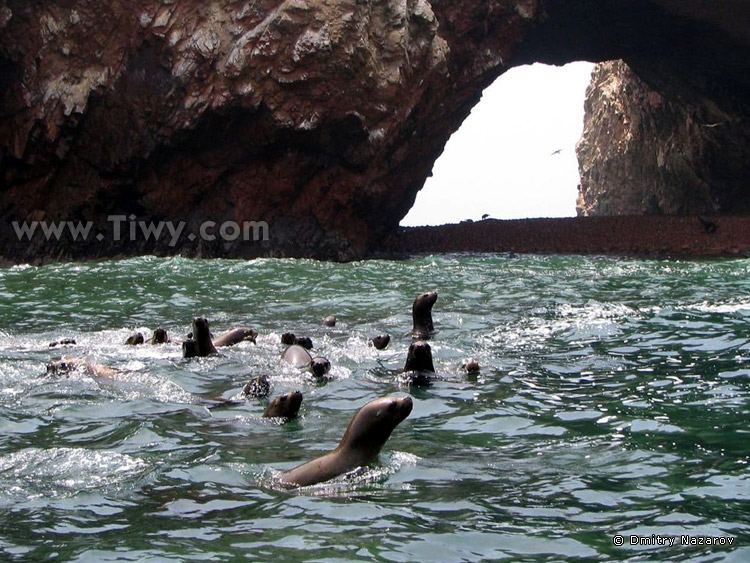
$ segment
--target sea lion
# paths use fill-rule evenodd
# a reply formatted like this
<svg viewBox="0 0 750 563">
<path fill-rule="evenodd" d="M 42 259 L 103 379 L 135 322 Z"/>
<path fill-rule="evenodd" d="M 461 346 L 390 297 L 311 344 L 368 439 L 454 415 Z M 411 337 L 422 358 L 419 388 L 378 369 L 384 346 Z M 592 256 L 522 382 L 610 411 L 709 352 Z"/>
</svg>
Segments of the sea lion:
<svg viewBox="0 0 750 563">
<path fill-rule="evenodd" d="M 385 349 L 388 345 L 390 341 L 390 336 L 387 334 L 380 334 L 370 339 L 370 342 L 376 349 L 381 350 Z"/>
<path fill-rule="evenodd" d="M 282 418 L 291 419 L 296 417 L 303 399 L 302 393 L 297 390 L 292 392 L 283 394 L 273 400 L 266 409 L 262 416 L 268 418 Z"/>
<path fill-rule="evenodd" d="M 281 359 L 299 368 L 304 367 L 309 367 L 312 357 L 308 351 L 303 347 L 297 344 L 293 344 L 287 348 L 282 354 Z"/>
<path fill-rule="evenodd" d="M 126 339 L 125 344 L 126 345 L 139 345 L 144 343 L 144 338 L 142 333 L 139 332 L 132 335 Z"/>
<path fill-rule="evenodd" d="M 297 344 L 288 347 L 282 354 L 282 359 L 298 368 L 307 368 L 311 373 L 317 377 L 322 377 L 330 371 L 331 367 L 330 361 L 323 357 L 317 356 L 313 358 L 309 352 L 303 347 Z"/>
<path fill-rule="evenodd" d="M 478 373 L 480 370 L 480 366 L 478 362 L 472 359 L 469 359 L 464 363 L 463 368 L 465 370 L 469 373 Z"/>
<path fill-rule="evenodd" d="M 65 357 L 60 360 L 51 363 L 46 366 L 46 372 L 57 375 L 76 371 L 80 371 L 89 375 L 104 378 L 110 378 L 116 376 L 118 372 L 113 368 L 92 362 L 86 359 L 77 357 Z"/>
<path fill-rule="evenodd" d="M 203 357 L 213 354 L 217 354 L 217 351 L 211 339 L 208 320 L 202 317 L 196 317 L 193 321 L 193 339 L 196 344 L 196 356 Z"/>
<path fill-rule="evenodd" d="M 404 367 L 404 371 L 418 371 L 435 372 L 430 345 L 426 342 L 422 341 L 415 341 L 409 347 L 406 361 Z"/>
<path fill-rule="evenodd" d="M 303 347 L 308 350 L 312 349 L 314 347 L 312 341 L 309 337 L 298 337 L 292 333 L 287 332 L 281 335 L 281 343 L 285 345 L 290 345 L 297 344 Z"/>
<path fill-rule="evenodd" d="M 237 327 L 221 334 L 212 341 L 214 347 L 231 346 L 244 341 L 248 341 L 254 343 L 255 345 L 258 334 L 257 330 L 250 327 Z"/>
<path fill-rule="evenodd" d="M 413 303 L 412 311 L 413 323 L 412 333 L 413 337 L 421 340 L 426 339 L 434 332 L 434 326 L 432 316 L 432 308 L 437 300 L 438 296 L 437 292 L 433 291 L 424 293 L 418 296 Z"/>
<path fill-rule="evenodd" d="M 270 392 L 270 382 L 268 376 L 264 374 L 261 374 L 251 379 L 250 379 L 243 389 L 242 394 L 246 397 L 263 398 L 267 397 Z"/>
<path fill-rule="evenodd" d="M 334 327 L 336 324 L 337 319 L 335 315 L 330 315 L 325 317 L 322 321 L 322 325 L 329 327 Z"/>
<path fill-rule="evenodd" d="M 324 376 L 330 371 L 331 367 L 330 361 L 323 357 L 317 356 L 312 358 L 310 364 L 310 370 L 313 375 L 319 378 Z"/>
<path fill-rule="evenodd" d="M 435 372 L 430 345 L 426 342 L 422 341 L 415 341 L 410 345 L 404 367 L 404 372 L 408 377 L 411 383 L 417 385 L 429 385 L 431 380 L 435 378 Z"/>
<path fill-rule="evenodd" d="M 354 416 L 348 426 L 337 448 L 331 452 L 282 473 L 279 478 L 280 483 L 285 487 L 308 486 L 323 482 L 373 462 L 396 426 L 411 413 L 413 406 L 411 396 L 379 398 L 364 405 Z"/>
<path fill-rule="evenodd" d="M 183 358 L 190 358 L 198 356 L 198 349 L 196 341 L 191 339 L 183 341 L 182 346 Z"/>
<path fill-rule="evenodd" d="M 170 341 L 166 330 L 160 327 L 160 328 L 155 329 L 152 336 L 148 341 L 149 344 L 154 345 L 169 343 Z"/>
<path fill-rule="evenodd" d="M 76 340 L 71 338 L 67 338 L 69 339 L 64 339 L 50 343 L 49 346 L 50 347 L 64 346 L 71 345 L 76 345 Z"/>
</svg>

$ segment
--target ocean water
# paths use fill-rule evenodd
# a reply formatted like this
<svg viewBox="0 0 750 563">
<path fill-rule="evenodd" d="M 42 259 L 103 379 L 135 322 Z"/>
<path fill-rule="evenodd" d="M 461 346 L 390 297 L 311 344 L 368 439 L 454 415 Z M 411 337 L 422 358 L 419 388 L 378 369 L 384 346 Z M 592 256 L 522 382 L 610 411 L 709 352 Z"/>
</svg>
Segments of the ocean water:
<svg viewBox="0 0 750 563">
<path fill-rule="evenodd" d="M 750 561 L 750 261 L 648 260 L 554 256 L 447 256 L 341 264 L 269 259 L 250 261 L 141 258 L 117 262 L 17 267 L 0 272 L 0 560 L 5 561 L 626 561 Z M 335 447 L 355 411 L 372 398 L 411 394 L 414 412 L 395 429 L 375 465 L 321 485 L 290 491 L 275 488 L 272 476 Z M 186 334 L 194 315 L 206 315 L 214 331 L 249 324 L 260 332 L 257 345 L 243 343 L 208 358 L 182 360 L 179 342 L 163 346 L 124 346 L 126 336 L 163 326 L 176 341 Z M 441 379 L 425 389 L 407 386 L 399 376 L 410 340 L 412 299 L 426 290 L 438 290 L 432 351 Z M 300 418 L 283 424 L 260 418 L 264 405 L 259 399 L 208 410 L 200 396 L 238 397 L 244 382 L 257 373 L 271 374 L 272 396 L 298 388 L 305 394 Z M 330 379 L 321 383 L 279 362 L 281 333 L 306 334 L 333 365 Z M 76 371 L 66 376 L 46 374 L 45 365 L 67 354 L 117 368 L 117 377 L 102 380 Z M 380 352 L 366 344 L 370 336 L 391 333 L 391 346 Z M 471 357 L 481 364 L 480 374 L 463 374 L 462 360 Z M 50 349 L 50 341 L 74 337 L 77 346 Z M 339 318 L 335 328 L 322 327 L 320 320 L 331 313 Z M 725 545 L 686 544 L 706 537 Z"/>
</svg>

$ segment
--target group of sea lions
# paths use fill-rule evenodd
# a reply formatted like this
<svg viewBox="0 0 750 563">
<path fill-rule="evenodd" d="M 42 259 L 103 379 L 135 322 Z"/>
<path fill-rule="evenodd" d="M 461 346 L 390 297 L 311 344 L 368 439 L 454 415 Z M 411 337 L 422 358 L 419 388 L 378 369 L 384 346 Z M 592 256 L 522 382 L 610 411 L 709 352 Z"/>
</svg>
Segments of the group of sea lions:
<svg viewBox="0 0 750 563">
<path fill-rule="evenodd" d="M 281 473 L 277 481 L 283 487 L 306 486 L 325 481 L 370 463 L 375 459 L 396 426 L 410 414 L 414 404 L 410 396 L 380 398 L 367 403 L 353 417 L 336 449 L 318 458 Z M 417 385 L 429 384 L 436 378 L 430 345 L 425 341 L 435 333 L 431 310 L 437 299 L 437 293 L 433 291 L 417 296 L 412 307 L 412 335 L 414 340 L 409 347 L 403 372 L 410 384 Z M 243 342 L 257 343 L 258 331 L 250 327 L 236 327 L 215 337 L 211 334 L 208 319 L 197 316 L 192 323 L 192 331 L 182 345 L 183 358 L 204 357 L 218 353 L 217 348 L 234 345 Z M 313 346 L 310 337 L 299 337 L 291 333 L 284 333 L 280 340 L 286 347 L 280 356 L 282 360 L 298 368 L 307 370 L 317 378 L 322 378 L 331 371 L 329 359 L 309 353 Z M 117 375 L 117 370 L 80 358 L 64 358 L 47 366 L 47 371 L 56 374 L 77 370 L 98 378 L 111 378 Z M 302 393 L 297 390 L 277 396 L 267 407 L 262 416 L 289 419 L 296 417 L 303 399 Z M 244 387 L 241 394 L 245 397 L 266 398 L 270 392 L 270 381 L 266 374 L 254 376 Z M 169 343 L 170 339 L 164 329 L 158 327 L 147 342 L 139 332 L 126 340 L 128 345 Z M 380 351 L 391 342 L 388 333 L 370 338 L 370 343 Z M 214 406 L 237 404 L 220 398 L 203 398 Z M 323 326 L 335 326 L 336 317 L 330 316 L 323 319 Z M 76 344 L 70 339 L 49 344 L 53 346 Z M 476 362 L 464 366 L 468 371 L 479 370 Z"/>
</svg>

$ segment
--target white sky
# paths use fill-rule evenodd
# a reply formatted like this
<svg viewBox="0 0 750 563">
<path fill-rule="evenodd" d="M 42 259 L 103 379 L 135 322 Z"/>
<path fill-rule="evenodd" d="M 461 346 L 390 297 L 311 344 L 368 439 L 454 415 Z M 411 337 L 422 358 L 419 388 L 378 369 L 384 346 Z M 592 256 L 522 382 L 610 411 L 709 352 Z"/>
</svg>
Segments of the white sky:
<svg viewBox="0 0 750 563">
<path fill-rule="evenodd" d="M 444 152 L 434 165 L 433 173 L 417 196 L 414 206 L 401 222 L 403 226 L 428 225 L 459 222 L 466 219 L 478 220 L 485 212 L 498 219 L 575 216 L 575 204 L 579 180 L 575 148 L 583 127 L 583 103 L 593 64 L 580 61 L 561 67 L 537 65 L 514 68 L 504 74 L 485 90 L 481 101 L 449 141 Z"/>
</svg>

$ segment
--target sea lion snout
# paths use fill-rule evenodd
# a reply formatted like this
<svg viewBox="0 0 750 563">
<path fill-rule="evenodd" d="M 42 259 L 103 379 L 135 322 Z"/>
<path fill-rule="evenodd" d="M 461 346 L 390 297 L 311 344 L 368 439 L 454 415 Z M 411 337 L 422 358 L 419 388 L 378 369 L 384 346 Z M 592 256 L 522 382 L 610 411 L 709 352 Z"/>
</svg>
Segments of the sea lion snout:
<svg viewBox="0 0 750 563">
<path fill-rule="evenodd" d="M 388 412 L 393 415 L 397 415 L 400 417 L 400 421 L 408 417 L 413 408 L 413 399 L 409 396 L 402 397 L 394 397 L 390 398 L 390 403 L 387 408 Z"/>
</svg>

